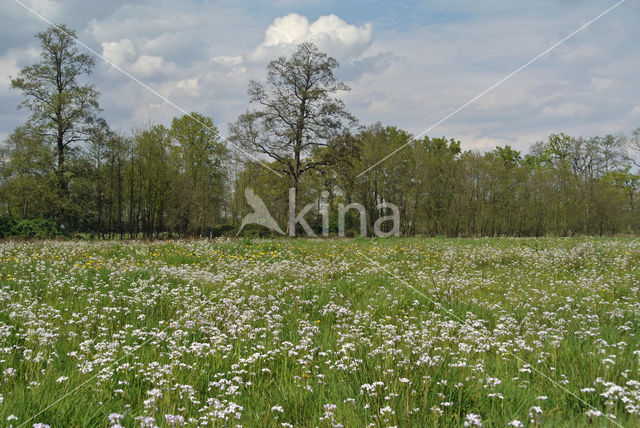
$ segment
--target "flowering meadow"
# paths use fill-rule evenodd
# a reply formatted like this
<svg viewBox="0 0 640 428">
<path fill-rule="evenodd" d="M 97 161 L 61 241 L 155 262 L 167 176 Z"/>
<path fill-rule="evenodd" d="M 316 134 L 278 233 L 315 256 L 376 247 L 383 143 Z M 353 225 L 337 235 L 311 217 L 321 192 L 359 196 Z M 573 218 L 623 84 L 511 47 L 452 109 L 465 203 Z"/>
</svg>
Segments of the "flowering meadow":
<svg viewBox="0 0 640 428">
<path fill-rule="evenodd" d="M 51 427 L 328 426 L 640 426 L 640 240 L 623 238 L 503 239 L 241 240 L 150 242 L 5 242 L 0 244 L 0 426 Z"/>
</svg>

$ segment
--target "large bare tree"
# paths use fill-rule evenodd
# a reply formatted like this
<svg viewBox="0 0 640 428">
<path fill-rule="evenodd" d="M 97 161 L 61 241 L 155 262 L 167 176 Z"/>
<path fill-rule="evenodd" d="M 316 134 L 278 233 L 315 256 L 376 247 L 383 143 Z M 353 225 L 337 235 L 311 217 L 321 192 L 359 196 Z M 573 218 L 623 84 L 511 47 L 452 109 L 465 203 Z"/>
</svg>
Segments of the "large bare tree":
<svg viewBox="0 0 640 428">
<path fill-rule="evenodd" d="M 336 79 L 334 72 L 339 66 L 338 62 L 321 51 L 311 43 L 302 43 L 290 57 L 283 56 L 270 62 L 267 68 L 266 83 L 251 81 L 248 92 L 251 102 L 258 105 L 257 109 L 246 111 L 231 127 L 231 140 L 246 150 L 275 160 L 280 167 L 279 171 L 287 175 L 290 181 L 290 199 L 287 230 L 291 235 L 294 231 L 300 176 L 308 170 L 329 164 L 338 154 L 333 150 L 333 156 L 311 156 L 315 152 L 329 146 L 334 139 L 355 123 L 355 119 L 347 110 L 342 100 L 336 97 L 337 93 L 350 90 L 348 86 Z"/>
</svg>

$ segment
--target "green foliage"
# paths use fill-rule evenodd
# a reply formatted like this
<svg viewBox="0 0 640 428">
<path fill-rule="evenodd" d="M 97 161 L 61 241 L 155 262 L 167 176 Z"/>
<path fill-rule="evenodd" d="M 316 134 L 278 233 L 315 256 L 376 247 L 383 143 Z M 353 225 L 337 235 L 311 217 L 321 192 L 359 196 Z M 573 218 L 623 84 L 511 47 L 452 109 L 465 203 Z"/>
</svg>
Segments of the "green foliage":
<svg viewBox="0 0 640 428">
<path fill-rule="evenodd" d="M 291 208 L 287 218 L 292 219 L 297 214 L 298 194 L 301 177 L 310 170 L 318 169 L 339 163 L 338 159 L 350 151 L 346 145 L 332 143 L 353 128 L 356 121 L 337 94 L 349 90 L 348 86 L 335 78 L 334 72 L 340 65 L 334 58 L 328 56 L 311 43 L 302 43 L 289 58 L 282 56 L 270 62 L 267 68 L 266 83 L 250 81 L 248 93 L 251 102 L 259 105 L 258 109 L 243 114 L 230 126 L 231 132 L 230 140 L 255 156 L 266 156 L 274 162 L 273 172 L 289 177 L 289 187 L 295 190 Z M 350 139 L 342 139 L 342 143 L 348 143 Z"/>
<path fill-rule="evenodd" d="M 340 64 L 310 43 L 303 43 L 291 56 L 274 59 L 268 66 L 264 82 L 250 82 L 249 99 L 256 106 L 230 126 L 234 151 L 227 147 L 212 119 L 196 112 L 172 119 L 171 126 L 149 125 L 127 135 L 115 134 L 99 117 L 98 92 L 83 80 L 94 68 L 94 58 L 81 52 L 74 42 L 75 33 L 62 24 L 38 34 L 41 56 L 38 62 L 22 69 L 10 84 L 25 96 L 21 106 L 31 111 L 28 121 L 9 135 L 0 151 L 0 210 L 18 221 L 47 217 L 70 236 L 77 232 L 95 238 L 148 238 L 203 237 L 231 234 L 251 208 L 245 202 L 245 189 L 252 189 L 263 201 L 283 231 L 290 217 L 308 203 L 315 206 L 306 219 L 317 233 L 322 226 L 318 201 L 328 195 L 331 233 L 337 232 L 336 215 L 339 206 L 355 202 L 365 207 L 367 231 L 385 214 L 377 206 L 382 202 L 394 204 L 400 209 L 400 230 L 402 235 L 453 236 L 523 236 L 636 233 L 640 230 L 638 155 L 640 151 L 640 127 L 629 138 L 611 135 L 584 138 L 557 133 L 531 145 L 526 154 L 506 145 L 484 153 L 462 150 L 463 143 L 452 138 L 416 137 L 397 127 L 376 124 L 359 128 L 338 94 L 349 89 L 334 76 Z M 359 219 L 354 211 L 347 214 L 346 234 L 359 234 Z M 289 213 L 289 189 L 295 189 L 294 209 Z M 265 235 L 265 230 L 249 228 L 246 234 Z"/>
<path fill-rule="evenodd" d="M 37 219 L 20 220 L 12 227 L 11 236 L 14 237 L 24 239 L 48 239 L 57 237 L 62 235 L 56 227 L 52 219 L 37 218 Z"/>
<path fill-rule="evenodd" d="M 0 238 L 5 238 L 10 237 L 13 233 L 17 222 L 14 218 L 10 216 L 5 215 L 0 217 Z"/>
<path fill-rule="evenodd" d="M 640 344 L 637 323 L 640 241 L 626 238 L 444 239 L 269 240 L 248 238 L 234 240 L 149 242 L 37 242 L 0 244 L 0 311 L 2 371 L 0 421 L 14 415 L 22 426 L 110 426 L 109 414 L 123 415 L 122 426 L 140 426 L 140 417 L 154 417 L 156 425 L 169 427 L 164 415 L 179 415 L 202 426 L 280 426 L 323 427 L 340 424 L 346 427 L 377 426 L 463 426 L 466 415 L 478 414 L 485 426 L 507 427 L 515 419 L 527 425 L 532 410 L 540 408 L 543 427 L 611 426 L 607 414 L 623 427 L 640 426 L 638 355 Z"/>
</svg>

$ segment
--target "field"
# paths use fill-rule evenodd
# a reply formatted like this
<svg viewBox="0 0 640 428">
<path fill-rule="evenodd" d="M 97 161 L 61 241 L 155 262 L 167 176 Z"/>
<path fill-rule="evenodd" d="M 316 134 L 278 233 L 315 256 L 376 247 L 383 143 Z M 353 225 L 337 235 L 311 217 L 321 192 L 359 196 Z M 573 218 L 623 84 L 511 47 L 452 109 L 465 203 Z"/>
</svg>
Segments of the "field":
<svg viewBox="0 0 640 428">
<path fill-rule="evenodd" d="M 640 241 L 635 239 L 539 239 L 431 239 L 138 242 L 5 242 L 0 245 L 0 426 L 102 427 L 165 426 L 464 426 L 640 426 Z"/>
</svg>

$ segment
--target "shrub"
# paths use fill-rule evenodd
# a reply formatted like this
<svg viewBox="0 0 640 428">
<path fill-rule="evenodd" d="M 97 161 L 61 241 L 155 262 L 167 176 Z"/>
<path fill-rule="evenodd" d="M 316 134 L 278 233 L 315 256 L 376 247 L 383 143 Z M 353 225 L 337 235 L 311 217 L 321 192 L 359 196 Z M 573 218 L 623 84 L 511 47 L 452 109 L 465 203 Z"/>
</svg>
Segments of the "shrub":
<svg viewBox="0 0 640 428">
<path fill-rule="evenodd" d="M 0 238 L 10 237 L 16 224 L 16 220 L 11 216 L 0 216 Z"/>
<path fill-rule="evenodd" d="M 36 218 L 38 219 L 28 219 L 17 222 L 12 230 L 12 236 L 24 239 L 44 239 L 58 237 L 60 234 L 55 225 L 52 219 Z"/>
</svg>

